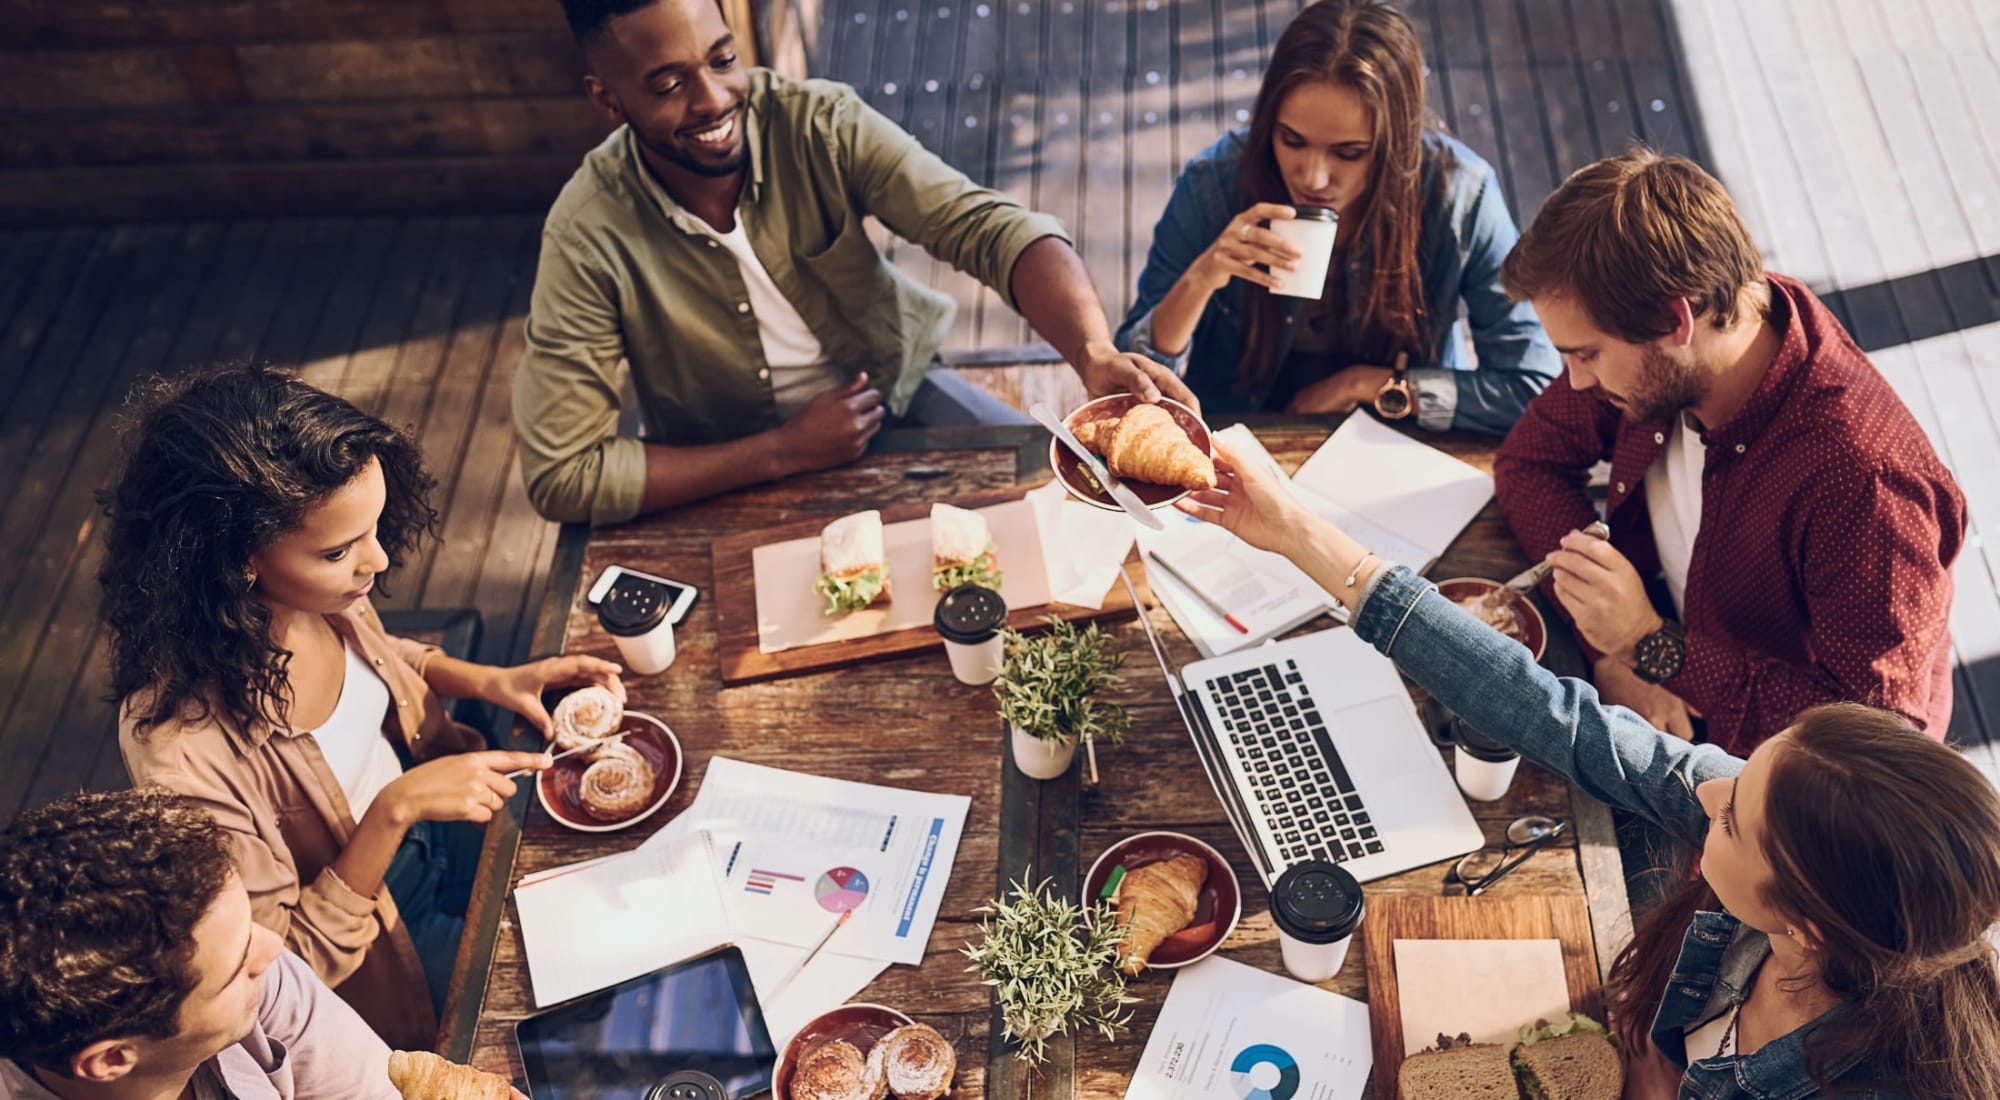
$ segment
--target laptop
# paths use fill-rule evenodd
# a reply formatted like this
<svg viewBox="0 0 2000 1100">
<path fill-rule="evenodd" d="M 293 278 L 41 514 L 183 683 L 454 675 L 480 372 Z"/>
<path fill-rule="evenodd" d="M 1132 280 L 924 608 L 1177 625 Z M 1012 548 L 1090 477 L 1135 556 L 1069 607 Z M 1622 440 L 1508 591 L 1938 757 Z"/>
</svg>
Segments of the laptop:
<svg viewBox="0 0 2000 1100">
<path fill-rule="evenodd" d="M 1213 788 L 1268 888 L 1291 865 L 1316 858 L 1340 863 L 1361 882 L 1377 879 L 1473 851 L 1483 845 L 1483 835 L 1424 727 L 1394 665 L 1347 628 L 1330 629 L 1194 662 L 1175 672 L 1134 590 L 1133 602 Z"/>
</svg>

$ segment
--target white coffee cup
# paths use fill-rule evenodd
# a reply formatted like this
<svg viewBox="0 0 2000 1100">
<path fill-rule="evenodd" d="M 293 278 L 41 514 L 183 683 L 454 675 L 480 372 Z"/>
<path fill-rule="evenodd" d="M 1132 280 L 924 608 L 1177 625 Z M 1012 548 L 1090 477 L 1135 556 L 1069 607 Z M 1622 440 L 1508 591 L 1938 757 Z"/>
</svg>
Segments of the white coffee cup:
<svg viewBox="0 0 2000 1100">
<path fill-rule="evenodd" d="M 1454 771 L 1457 783 L 1467 797 L 1476 801 L 1495 802 L 1504 797 L 1519 766 L 1520 756 L 1516 751 L 1493 740 L 1456 717 L 1452 723 L 1454 746 Z"/>
<path fill-rule="evenodd" d="M 1347 870 L 1334 862 L 1315 860 L 1289 866 L 1271 887 L 1271 915 L 1280 935 L 1281 958 L 1288 973 L 1302 982 L 1316 983 L 1329 980 L 1339 972 L 1345 960 L 1351 940 L 1365 914 L 1365 902 L 1360 884 Z"/>
<path fill-rule="evenodd" d="M 1332 208 L 1308 206 L 1295 207 L 1296 217 L 1289 219 L 1272 219 L 1269 229 L 1299 250 L 1301 255 L 1294 270 L 1273 269 L 1276 282 L 1272 293 L 1317 300 L 1323 296 L 1337 233 L 1338 215 Z"/>
<path fill-rule="evenodd" d="M 934 611 L 934 627 L 944 640 L 946 652 L 954 675 L 960 682 L 971 685 L 989 685 L 999 676 L 1004 658 L 1004 644 L 999 632 L 1006 622 L 1007 610 L 1004 600 L 996 591 L 968 583 L 952 589 L 941 596 Z"/>
<path fill-rule="evenodd" d="M 598 605 L 599 624 L 612 636 L 627 672 L 636 675 L 653 675 L 664 671 L 673 663 L 676 653 L 673 625 L 668 618 L 672 592 L 653 582 L 627 574 L 617 580 Z"/>
</svg>

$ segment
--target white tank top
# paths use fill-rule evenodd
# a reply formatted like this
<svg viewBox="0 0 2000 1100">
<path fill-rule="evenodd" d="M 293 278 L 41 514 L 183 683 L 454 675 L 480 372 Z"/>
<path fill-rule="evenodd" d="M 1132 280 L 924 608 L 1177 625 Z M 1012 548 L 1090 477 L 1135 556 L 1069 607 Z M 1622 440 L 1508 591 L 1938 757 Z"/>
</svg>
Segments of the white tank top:
<svg viewBox="0 0 2000 1100">
<path fill-rule="evenodd" d="M 381 790 L 402 774 L 402 766 L 383 729 L 391 698 L 386 684 L 351 646 L 343 644 L 345 667 L 341 693 L 334 710 L 325 723 L 311 733 L 346 798 L 353 818 L 358 822 Z"/>
</svg>

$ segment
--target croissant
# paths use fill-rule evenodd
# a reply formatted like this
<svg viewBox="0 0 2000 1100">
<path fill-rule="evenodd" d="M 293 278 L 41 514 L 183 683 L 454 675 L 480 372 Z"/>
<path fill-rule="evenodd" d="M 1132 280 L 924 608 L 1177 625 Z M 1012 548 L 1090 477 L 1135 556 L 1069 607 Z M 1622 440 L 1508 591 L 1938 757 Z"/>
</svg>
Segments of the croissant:
<svg viewBox="0 0 2000 1100">
<path fill-rule="evenodd" d="M 1093 421 L 1080 426 L 1075 433 L 1085 446 L 1105 456 L 1110 472 L 1120 478 L 1191 489 L 1213 489 L 1217 483 L 1212 459 L 1191 441 L 1171 412 L 1157 405 L 1136 404 L 1119 418 Z"/>
<path fill-rule="evenodd" d="M 880 1053 L 886 1065 L 888 1087 L 897 1100 L 936 1100 L 949 1092 L 956 1067 L 956 1049 L 935 1029 L 925 1024 L 913 1024 L 897 1028 L 884 1036 L 871 1053 L 871 1058 Z"/>
<path fill-rule="evenodd" d="M 431 1052 L 392 1051 L 388 1060 L 388 1077 L 405 1100 L 510 1100 L 512 1089 L 507 1081 L 495 1075 L 477 1070 L 469 1066 L 453 1063 Z"/>
<path fill-rule="evenodd" d="M 1128 930 L 1119 947 L 1121 971 L 1134 976 L 1144 970 L 1154 950 L 1166 939 L 1187 927 L 1195 917 L 1200 892 L 1208 875 L 1207 862 L 1195 856 L 1180 852 L 1169 859 L 1129 870 L 1120 883 L 1114 901 L 1120 923 Z"/>
<path fill-rule="evenodd" d="M 851 1043 L 836 1039 L 807 1054 L 795 1068 L 789 1087 L 789 1100 L 882 1100 L 887 1091 L 887 1076 L 882 1055 L 873 1052 L 866 1058 Z"/>
</svg>

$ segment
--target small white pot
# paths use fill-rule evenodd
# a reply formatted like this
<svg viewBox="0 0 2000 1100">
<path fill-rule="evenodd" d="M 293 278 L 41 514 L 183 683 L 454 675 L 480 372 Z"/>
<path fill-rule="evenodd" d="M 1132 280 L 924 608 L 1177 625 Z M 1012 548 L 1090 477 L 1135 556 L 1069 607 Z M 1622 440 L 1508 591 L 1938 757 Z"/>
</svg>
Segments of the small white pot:
<svg viewBox="0 0 2000 1100">
<path fill-rule="evenodd" d="M 1012 756 L 1015 764 L 1025 775 L 1038 780 L 1048 780 L 1062 775 L 1070 766 L 1076 750 L 1075 742 L 1043 741 L 1017 726 L 1010 726 Z"/>
</svg>

